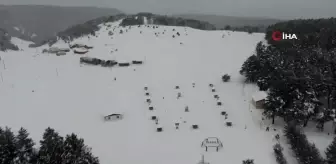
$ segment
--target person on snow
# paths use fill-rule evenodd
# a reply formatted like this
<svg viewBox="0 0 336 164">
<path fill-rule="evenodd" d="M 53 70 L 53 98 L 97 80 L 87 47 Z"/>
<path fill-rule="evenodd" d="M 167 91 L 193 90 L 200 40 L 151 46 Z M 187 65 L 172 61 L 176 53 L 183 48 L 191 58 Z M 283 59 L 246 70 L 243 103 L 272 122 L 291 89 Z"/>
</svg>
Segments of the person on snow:
<svg viewBox="0 0 336 164">
<path fill-rule="evenodd" d="M 189 109 L 187 105 L 185 108 L 185 112 L 189 112 Z"/>
<path fill-rule="evenodd" d="M 179 123 L 175 123 L 176 130 L 177 129 L 179 129 Z"/>
<path fill-rule="evenodd" d="M 179 91 L 177 98 L 178 100 L 181 96 L 181 93 Z"/>
</svg>

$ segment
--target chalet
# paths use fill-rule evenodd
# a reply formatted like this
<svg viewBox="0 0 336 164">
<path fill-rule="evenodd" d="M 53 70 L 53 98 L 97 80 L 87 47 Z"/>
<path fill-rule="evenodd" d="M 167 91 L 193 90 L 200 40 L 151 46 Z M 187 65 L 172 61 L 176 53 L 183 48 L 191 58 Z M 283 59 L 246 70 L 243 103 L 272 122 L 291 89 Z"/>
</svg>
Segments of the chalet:
<svg viewBox="0 0 336 164">
<path fill-rule="evenodd" d="M 74 52 L 76 54 L 85 54 L 89 51 L 88 50 L 81 48 L 77 48 L 79 49 L 75 49 Z"/>
<path fill-rule="evenodd" d="M 113 121 L 120 120 L 123 118 L 123 115 L 119 114 L 109 114 L 111 115 L 104 116 L 104 120 L 107 121 L 111 121 L 109 120 Z"/>
<path fill-rule="evenodd" d="M 256 109 L 262 109 L 264 105 L 265 99 L 266 99 L 268 94 L 264 91 L 259 91 L 255 93 L 252 97 L 252 102 Z"/>
</svg>

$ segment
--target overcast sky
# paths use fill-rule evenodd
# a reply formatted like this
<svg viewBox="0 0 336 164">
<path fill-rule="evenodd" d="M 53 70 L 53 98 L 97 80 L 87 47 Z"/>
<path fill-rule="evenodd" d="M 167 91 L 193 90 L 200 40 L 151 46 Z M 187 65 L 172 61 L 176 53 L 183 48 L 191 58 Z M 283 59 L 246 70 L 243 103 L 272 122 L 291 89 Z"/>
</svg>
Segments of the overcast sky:
<svg viewBox="0 0 336 164">
<path fill-rule="evenodd" d="M 233 16 L 263 17 L 289 19 L 294 18 L 307 18 L 330 17 L 336 17 L 336 0 L 0 0 L 0 4 L 31 4 L 48 5 L 71 6 L 86 6 L 107 7 L 116 8 L 125 12 L 130 13 L 143 12 L 141 11 L 151 12 L 159 14 L 182 14 L 187 13 L 210 14 Z"/>
</svg>

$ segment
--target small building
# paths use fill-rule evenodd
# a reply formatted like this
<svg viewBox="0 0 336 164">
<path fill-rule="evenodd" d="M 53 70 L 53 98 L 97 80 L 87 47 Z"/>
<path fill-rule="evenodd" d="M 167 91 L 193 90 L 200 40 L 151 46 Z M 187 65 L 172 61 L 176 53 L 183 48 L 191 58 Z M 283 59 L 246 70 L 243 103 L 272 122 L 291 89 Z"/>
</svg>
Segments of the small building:
<svg viewBox="0 0 336 164">
<path fill-rule="evenodd" d="M 55 53 L 59 52 L 59 48 L 55 47 L 50 47 L 48 51 L 50 53 Z"/>
<path fill-rule="evenodd" d="M 104 116 L 104 120 L 107 121 L 111 121 L 109 120 L 113 121 L 120 120 L 123 118 L 123 115 L 119 114 L 109 114 L 111 115 Z"/>
<path fill-rule="evenodd" d="M 57 56 L 61 56 L 66 55 L 66 52 L 60 51 L 56 53 Z"/>
<path fill-rule="evenodd" d="M 255 93 L 252 97 L 252 102 L 256 109 L 262 109 L 264 107 L 265 99 L 267 98 L 268 94 L 264 91 L 259 91 Z"/>
</svg>

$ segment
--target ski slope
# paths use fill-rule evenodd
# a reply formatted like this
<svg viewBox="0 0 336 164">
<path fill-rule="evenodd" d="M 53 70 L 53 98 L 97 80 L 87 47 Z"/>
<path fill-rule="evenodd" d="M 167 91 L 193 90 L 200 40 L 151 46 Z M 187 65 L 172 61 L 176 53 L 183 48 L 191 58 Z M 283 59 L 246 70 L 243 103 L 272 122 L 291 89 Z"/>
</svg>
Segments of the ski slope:
<svg viewBox="0 0 336 164">
<path fill-rule="evenodd" d="M 94 47 L 88 54 L 80 55 L 70 52 L 64 56 L 59 56 L 41 53 L 46 46 L 30 49 L 26 44 L 24 51 L 12 52 L 1 52 L 0 72 L 1 76 L 0 82 L 1 126 L 8 126 L 17 131 L 23 125 L 30 133 L 32 138 L 38 143 L 45 129 L 49 126 L 55 129 L 63 136 L 73 132 L 85 139 L 85 143 L 93 148 L 93 154 L 99 157 L 102 164 L 118 163 L 123 164 L 133 164 L 137 163 L 146 164 L 194 164 L 200 161 L 202 153 L 206 161 L 212 164 L 241 164 L 242 160 L 249 158 L 254 159 L 256 164 L 276 164 L 272 148 L 275 143 L 274 136 L 277 132 L 265 132 L 265 127 L 260 120 L 260 113 L 255 111 L 250 104 L 251 95 L 258 89 L 252 85 L 243 85 L 243 78 L 239 74 L 239 70 L 243 62 L 253 53 L 256 43 L 264 39 L 264 34 L 248 34 L 244 32 L 214 31 L 203 31 L 189 28 L 161 26 L 155 29 L 146 26 L 118 27 L 120 21 L 103 25 L 96 37 L 85 37 L 77 39 L 72 43 L 83 43 Z M 78 60 L 82 56 L 87 56 L 120 61 L 143 60 L 145 64 L 137 66 L 108 68 L 97 66 L 81 65 Z M 208 137 L 219 137 L 224 147 L 217 152 L 210 148 L 207 153 L 201 146 L 202 141 Z M 110 122 L 103 122 L 102 116 L 118 112 L 124 115 L 124 120 Z M 154 111 L 149 111 L 144 89 L 147 85 Z M 221 76 L 226 73 L 231 74 L 231 81 L 226 83 L 221 82 Z M 213 94 L 218 94 L 223 105 L 218 107 Z M 150 120 L 151 116 L 157 116 L 159 120 L 159 125 Z M 55 46 L 66 47 L 66 43 L 59 41 Z M 217 93 L 211 92 L 210 83 L 214 84 Z M 226 111 L 228 115 L 228 120 L 221 115 L 221 111 Z M 156 126 L 161 126 L 164 132 L 156 132 Z M 226 120 L 233 123 L 232 128 L 225 125 Z M 192 124 L 199 124 L 199 129 L 191 129 Z M 176 122 L 180 123 L 179 130 L 174 129 Z M 108 32 L 114 30 L 114 35 L 109 37 Z M 181 98 L 177 99 L 177 92 L 182 94 Z M 189 107 L 189 112 L 184 112 L 185 106 Z M 180 32 L 180 36 L 176 36 L 176 32 Z M 123 34 L 118 33 L 123 28 Z M 174 88 L 179 85 L 179 89 Z"/>
</svg>

